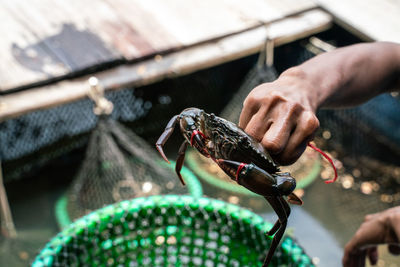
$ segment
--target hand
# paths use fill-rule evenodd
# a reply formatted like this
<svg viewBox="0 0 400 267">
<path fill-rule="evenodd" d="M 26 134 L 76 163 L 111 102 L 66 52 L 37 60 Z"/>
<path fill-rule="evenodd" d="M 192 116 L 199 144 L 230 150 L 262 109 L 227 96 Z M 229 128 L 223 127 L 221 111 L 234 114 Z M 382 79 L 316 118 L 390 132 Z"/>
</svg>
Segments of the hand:
<svg viewBox="0 0 400 267">
<path fill-rule="evenodd" d="M 305 150 L 307 143 L 313 139 L 315 132 L 319 126 L 319 121 L 315 115 L 316 103 L 312 103 L 309 94 L 316 87 L 302 78 L 301 75 L 292 69 L 285 72 L 275 81 L 271 83 L 266 83 L 259 86 L 252 90 L 245 100 L 239 123 L 240 127 L 262 144 L 271 155 L 279 164 L 286 165 L 295 162 Z"/>
<path fill-rule="evenodd" d="M 350 241 L 346 244 L 342 261 L 344 267 L 365 266 L 365 258 L 368 257 L 372 265 L 377 264 L 378 257 L 377 244 L 388 244 L 389 251 L 393 254 L 398 255 L 400 254 L 400 206 L 392 208 L 379 213 L 368 215 L 366 216 L 364 221 Z"/>
</svg>

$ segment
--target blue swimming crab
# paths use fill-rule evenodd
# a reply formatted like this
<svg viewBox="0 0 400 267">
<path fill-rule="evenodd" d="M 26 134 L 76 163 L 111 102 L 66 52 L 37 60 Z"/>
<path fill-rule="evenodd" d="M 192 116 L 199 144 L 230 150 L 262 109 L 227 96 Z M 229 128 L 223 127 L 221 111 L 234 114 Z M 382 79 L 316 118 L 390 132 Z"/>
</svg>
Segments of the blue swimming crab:
<svg viewBox="0 0 400 267">
<path fill-rule="evenodd" d="M 235 124 L 213 114 L 209 114 L 198 108 L 187 108 L 170 120 L 161 136 L 156 143 L 156 147 L 164 159 L 169 162 L 163 151 L 163 146 L 171 135 L 177 123 L 179 123 L 180 129 L 185 139 L 179 149 L 175 170 L 183 185 L 185 184 L 180 172 L 183 165 L 186 150 L 189 145 L 193 147 L 206 157 L 212 158 L 225 173 L 232 179 L 249 190 L 263 196 L 269 203 L 277 214 L 278 219 L 271 229 L 267 233 L 267 235 L 274 235 L 270 248 L 264 262 L 263 267 L 268 266 L 277 247 L 285 231 L 288 217 L 290 213 L 290 208 L 287 202 L 298 205 L 302 205 L 302 200 L 297 196 L 293 192 L 296 186 L 296 180 L 287 173 L 282 173 L 267 151 L 262 147 L 260 143 L 247 134 L 239 127 Z M 287 200 L 283 197 L 286 196 Z"/>
</svg>

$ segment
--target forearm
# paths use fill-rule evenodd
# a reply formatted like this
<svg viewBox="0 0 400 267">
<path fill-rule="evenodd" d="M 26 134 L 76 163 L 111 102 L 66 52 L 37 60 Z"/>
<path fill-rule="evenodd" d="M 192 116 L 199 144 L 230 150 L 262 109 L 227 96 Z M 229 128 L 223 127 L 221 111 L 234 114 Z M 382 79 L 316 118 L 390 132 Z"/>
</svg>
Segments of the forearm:
<svg viewBox="0 0 400 267">
<path fill-rule="evenodd" d="M 383 92 L 394 90 L 398 90 L 400 79 L 400 45 L 392 43 L 385 43 L 369 43 L 359 44 L 338 49 L 331 52 L 322 54 L 296 67 L 289 69 L 283 73 L 280 78 L 284 79 L 296 77 L 301 81 L 308 83 L 306 86 L 299 86 L 300 90 L 304 90 L 314 111 L 319 108 L 331 107 L 344 107 L 359 104 Z"/>
</svg>

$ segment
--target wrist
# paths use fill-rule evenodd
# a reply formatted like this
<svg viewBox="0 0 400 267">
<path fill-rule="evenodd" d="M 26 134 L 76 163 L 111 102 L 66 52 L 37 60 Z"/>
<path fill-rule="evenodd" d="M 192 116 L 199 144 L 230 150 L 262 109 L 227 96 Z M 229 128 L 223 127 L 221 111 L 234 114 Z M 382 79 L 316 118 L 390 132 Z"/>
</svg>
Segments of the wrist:
<svg viewBox="0 0 400 267">
<path fill-rule="evenodd" d="M 337 97 L 336 94 L 349 82 L 346 82 L 343 74 L 340 68 L 318 68 L 319 65 L 309 61 L 289 69 L 283 73 L 284 77 L 290 77 L 297 80 L 298 84 L 297 86 L 303 95 L 304 94 L 308 100 L 314 112 L 315 112 L 320 108 L 337 106 L 334 103 Z"/>
<path fill-rule="evenodd" d="M 290 84 L 292 89 L 293 87 L 301 96 L 303 105 L 315 113 L 319 107 L 321 102 L 318 96 L 318 88 L 308 73 L 303 70 L 300 66 L 296 66 L 288 69 L 280 75 L 279 79 L 285 82 Z"/>
</svg>

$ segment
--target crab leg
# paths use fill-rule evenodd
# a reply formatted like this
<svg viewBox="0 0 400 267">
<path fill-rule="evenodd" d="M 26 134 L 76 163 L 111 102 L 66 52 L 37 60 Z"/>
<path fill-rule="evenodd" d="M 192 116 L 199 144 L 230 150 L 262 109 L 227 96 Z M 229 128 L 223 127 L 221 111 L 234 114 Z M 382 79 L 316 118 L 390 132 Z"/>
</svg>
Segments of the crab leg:
<svg viewBox="0 0 400 267">
<path fill-rule="evenodd" d="M 177 122 L 179 121 L 179 115 L 174 115 L 168 123 L 164 131 L 159 138 L 156 143 L 156 147 L 159 152 L 163 158 L 166 162 L 170 163 L 163 151 L 163 146 L 171 135 Z"/>
<path fill-rule="evenodd" d="M 185 152 L 187 148 L 188 144 L 189 143 L 185 140 L 181 145 L 178 152 L 178 156 L 175 167 L 176 172 L 182 184 L 185 185 L 185 183 L 180 172 L 182 168 L 185 156 Z"/>
<path fill-rule="evenodd" d="M 266 199 L 270 204 L 278 216 L 280 224 L 280 226 L 273 238 L 270 248 L 266 257 L 263 264 L 263 267 L 267 267 L 268 266 L 277 247 L 285 231 L 287 224 L 287 214 L 285 209 L 285 205 L 282 203 L 286 201 L 281 197 L 271 197 L 265 196 Z"/>
<path fill-rule="evenodd" d="M 280 220 L 278 219 L 273 226 L 266 234 L 269 236 L 271 236 L 276 233 L 276 231 L 280 228 L 281 224 Z M 281 202 L 285 208 L 286 216 L 289 217 L 291 211 L 290 207 L 285 200 L 281 197 Z M 267 200 L 267 201 L 269 200 L 265 197 Z"/>
</svg>

